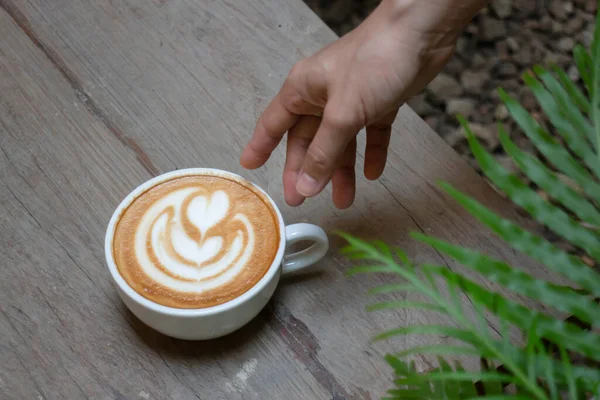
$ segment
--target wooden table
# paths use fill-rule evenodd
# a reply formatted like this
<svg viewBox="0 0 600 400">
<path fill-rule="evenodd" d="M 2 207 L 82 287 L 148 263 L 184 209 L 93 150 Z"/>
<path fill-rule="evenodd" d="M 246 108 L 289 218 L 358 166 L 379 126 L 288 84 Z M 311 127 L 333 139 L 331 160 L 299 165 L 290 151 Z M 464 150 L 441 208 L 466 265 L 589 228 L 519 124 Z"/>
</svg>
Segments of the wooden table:
<svg viewBox="0 0 600 400">
<path fill-rule="evenodd" d="M 134 187 L 157 174 L 183 167 L 215 167 L 239 173 L 271 191 L 288 222 L 307 221 L 320 224 L 327 230 L 342 229 L 366 238 L 379 238 L 406 249 L 412 258 L 456 265 L 433 250 L 409 240 L 409 231 L 424 231 L 529 267 L 536 275 L 545 271 L 514 253 L 485 230 L 433 185 L 438 178 L 446 180 L 504 214 L 520 221 L 512 206 L 503 200 L 408 107 L 402 108 L 395 126 L 387 173 L 376 183 L 359 178 L 356 204 L 345 212 L 333 208 L 329 191 L 296 209 L 285 207 L 277 185 L 283 157 L 275 157 L 268 167 L 248 173 L 239 166 L 238 157 L 252 131 L 257 117 L 278 89 L 293 64 L 337 37 L 299 0 L 69 0 L 0 0 L 0 366 L 0 398 L 8 399 L 376 399 L 390 387 L 392 375 L 382 357 L 386 352 L 413 346 L 424 338 L 406 337 L 375 345 L 368 344 L 371 336 L 386 328 L 425 322 L 434 317 L 411 311 L 365 312 L 366 291 L 389 278 L 382 276 L 345 277 L 349 263 L 338 251 L 342 241 L 331 235 L 332 251 L 312 272 L 283 282 L 270 305 L 251 324 L 226 338 L 207 342 L 182 342 L 159 335 L 136 320 L 119 300 L 104 262 L 103 241 L 107 221 L 120 200 Z M 431 360 L 418 356 L 418 367 L 427 368 Z"/>
</svg>

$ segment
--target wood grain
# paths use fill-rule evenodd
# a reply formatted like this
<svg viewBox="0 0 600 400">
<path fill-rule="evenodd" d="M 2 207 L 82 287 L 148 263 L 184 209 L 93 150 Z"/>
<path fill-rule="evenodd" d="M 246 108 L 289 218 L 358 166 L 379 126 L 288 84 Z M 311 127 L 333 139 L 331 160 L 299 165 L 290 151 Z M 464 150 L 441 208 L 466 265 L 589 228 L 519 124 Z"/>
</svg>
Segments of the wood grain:
<svg viewBox="0 0 600 400">
<path fill-rule="evenodd" d="M 150 175 L 131 148 L 125 146 L 98 117 L 89 112 L 61 74 L 5 13 L 0 10 L 0 114 L 1 128 L 0 177 L 0 213 L 2 224 L 0 239 L 2 266 L 0 270 L 0 364 L 0 397 L 13 399 L 79 399 L 125 399 L 148 398 L 279 399 L 285 396 L 297 399 L 326 397 L 326 392 L 298 359 L 283 338 L 260 318 L 241 333 L 220 341 L 184 345 L 149 331 L 127 312 L 112 287 L 103 258 L 103 232 L 119 192 L 123 193 L 138 180 L 148 179 Z"/>
<path fill-rule="evenodd" d="M 379 276 L 345 277 L 349 264 L 337 251 L 342 242 L 332 235 L 332 251 L 312 272 L 285 279 L 271 304 L 253 323 L 227 338 L 200 344 L 175 341 L 152 332 L 128 313 L 118 299 L 103 260 L 103 232 L 115 206 L 132 188 L 155 175 L 178 168 L 199 166 L 221 168 L 241 174 L 266 188 L 281 206 L 286 222 L 317 222 L 329 231 L 340 229 L 400 246 L 418 261 L 436 262 L 451 268 L 461 268 L 434 251 L 409 239 L 409 231 L 424 232 L 477 248 L 521 266 L 542 277 L 548 272 L 500 243 L 434 186 L 437 179 L 444 179 L 508 217 L 521 221 L 515 210 L 470 169 L 412 110 L 405 106 L 398 116 L 386 173 L 378 183 L 359 179 L 356 204 L 347 212 L 333 209 L 329 190 L 297 209 L 283 205 L 280 182 L 282 159 L 281 146 L 264 169 L 243 172 L 237 161 L 259 114 L 277 90 L 293 64 L 336 38 L 332 32 L 298 0 L 275 1 L 113 0 L 78 2 L 63 0 L 0 1 L 0 164 L 2 181 L 0 211 L 2 219 L 0 289 L 0 363 L 12 366 L 0 372 L 0 389 L 11 398 L 42 398 L 271 399 L 376 399 L 390 386 L 391 372 L 382 360 L 383 353 L 424 343 L 424 338 L 408 337 L 377 345 L 367 343 L 371 335 L 390 327 L 440 321 L 435 316 L 411 311 L 365 313 L 366 291 L 390 278 Z M 416 360 L 420 368 L 430 368 L 431 360 L 422 356 Z"/>
</svg>

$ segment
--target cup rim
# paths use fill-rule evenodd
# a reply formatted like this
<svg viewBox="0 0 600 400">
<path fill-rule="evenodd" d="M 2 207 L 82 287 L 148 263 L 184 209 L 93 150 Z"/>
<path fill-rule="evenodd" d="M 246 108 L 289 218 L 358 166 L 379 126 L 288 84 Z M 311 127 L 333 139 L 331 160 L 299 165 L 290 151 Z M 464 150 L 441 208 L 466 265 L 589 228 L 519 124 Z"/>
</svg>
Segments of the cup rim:
<svg viewBox="0 0 600 400">
<path fill-rule="evenodd" d="M 146 181 L 129 193 L 118 205 L 112 215 L 108 224 L 105 236 L 105 256 L 109 271 L 113 280 L 122 291 L 132 300 L 144 307 L 161 314 L 172 316 L 193 317 L 214 315 L 237 307 L 259 294 L 280 271 L 286 245 L 285 226 L 281 212 L 271 197 L 259 186 L 237 174 L 228 171 L 212 168 L 187 168 L 161 174 Z M 278 220 L 280 237 L 279 247 L 273 261 L 264 275 L 248 290 L 241 295 L 224 303 L 204 308 L 186 309 L 166 306 L 150 300 L 135 291 L 119 273 L 114 257 L 112 246 L 116 225 L 123 211 L 137 198 L 152 187 L 170 179 L 192 175 L 209 175 L 235 179 L 248 184 L 265 196 L 274 210 Z"/>
</svg>

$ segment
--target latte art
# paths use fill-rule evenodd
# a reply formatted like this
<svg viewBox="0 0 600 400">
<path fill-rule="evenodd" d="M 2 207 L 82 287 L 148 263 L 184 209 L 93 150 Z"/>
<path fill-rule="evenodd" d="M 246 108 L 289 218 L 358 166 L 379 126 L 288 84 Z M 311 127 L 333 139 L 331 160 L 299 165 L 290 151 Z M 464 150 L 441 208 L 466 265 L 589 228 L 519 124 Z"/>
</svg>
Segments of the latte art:
<svg viewBox="0 0 600 400">
<path fill-rule="evenodd" d="M 249 260 L 255 241 L 253 229 L 247 217 L 243 214 L 227 215 L 229 204 L 228 196 L 222 190 L 211 194 L 197 191 L 193 188 L 185 188 L 170 193 L 154 205 L 143 215 L 136 233 L 135 247 L 140 265 L 146 274 L 174 290 L 180 291 L 199 292 L 218 286 L 236 276 L 239 271 Z M 231 230 L 223 237 L 218 234 L 210 235 L 210 229 L 227 224 Z"/>
<path fill-rule="evenodd" d="M 115 230 L 114 250 L 118 268 L 125 279 L 138 293 L 158 303 L 178 308 L 199 308 L 219 304 L 239 296 L 250 288 L 261 278 L 271 265 L 279 245 L 278 225 L 273 210 L 264 197 L 249 185 L 216 176 L 188 176 L 174 179 L 155 186 L 136 199 L 125 211 Z"/>
</svg>

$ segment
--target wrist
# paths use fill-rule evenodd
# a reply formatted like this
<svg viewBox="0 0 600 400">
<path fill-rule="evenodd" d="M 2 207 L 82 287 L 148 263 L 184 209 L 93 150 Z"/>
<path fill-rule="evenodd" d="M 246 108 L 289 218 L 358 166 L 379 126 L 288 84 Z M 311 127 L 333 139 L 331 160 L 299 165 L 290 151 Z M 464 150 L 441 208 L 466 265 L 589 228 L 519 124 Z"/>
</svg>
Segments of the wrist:
<svg viewBox="0 0 600 400">
<path fill-rule="evenodd" d="M 488 1 L 486 0 L 383 0 L 380 5 L 386 15 L 392 20 L 394 24 L 398 24 L 419 33 L 426 35 L 438 35 L 440 34 L 457 37 L 474 16 L 483 8 Z"/>
</svg>

